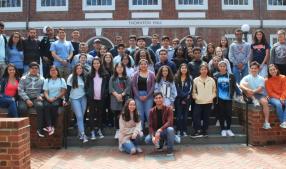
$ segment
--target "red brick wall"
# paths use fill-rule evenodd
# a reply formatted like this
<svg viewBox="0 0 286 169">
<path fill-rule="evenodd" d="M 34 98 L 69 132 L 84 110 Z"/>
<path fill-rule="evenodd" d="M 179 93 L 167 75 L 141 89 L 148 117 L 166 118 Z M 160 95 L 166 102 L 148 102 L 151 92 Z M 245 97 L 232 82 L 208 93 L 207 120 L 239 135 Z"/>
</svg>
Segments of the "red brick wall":
<svg viewBox="0 0 286 169">
<path fill-rule="evenodd" d="M 29 119 L 27 118 L 0 118 L 0 168 L 3 169 L 30 169 L 30 130 Z"/>
</svg>

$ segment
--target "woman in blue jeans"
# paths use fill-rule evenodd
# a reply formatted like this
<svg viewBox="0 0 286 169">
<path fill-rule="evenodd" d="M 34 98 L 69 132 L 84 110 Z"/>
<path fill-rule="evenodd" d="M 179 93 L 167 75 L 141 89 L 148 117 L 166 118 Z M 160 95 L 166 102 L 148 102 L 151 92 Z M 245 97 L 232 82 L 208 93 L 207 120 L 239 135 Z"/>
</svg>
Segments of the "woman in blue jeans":
<svg viewBox="0 0 286 169">
<path fill-rule="evenodd" d="M 84 123 L 84 114 L 86 110 L 87 102 L 86 96 L 84 88 L 84 81 L 85 81 L 83 68 L 81 64 L 77 64 L 73 69 L 73 70 L 72 74 L 68 76 L 67 83 L 67 93 L 65 98 L 64 105 L 66 105 L 69 100 L 71 104 L 71 107 L 76 116 L 77 120 L 77 124 L 80 137 L 80 138 L 83 142 L 84 143 L 88 141 L 88 139 L 86 135 L 85 136 Z"/>
<path fill-rule="evenodd" d="M 142 125 L 142 129 L 144 129 L 144 125 L 145 121 L 147 122 L 149 118 L 149 112 L 153 105 L 153 95 L 155 84 L 155 76 L 153 72 L 149 70 L 148 69 L 148 61 L 145 59 L 141 59 L 139 62 L 139 70 L 134 73 L 131 83 L 132 89 L 137 107 L 140 114 L 141 121 Z"/>
<path fill-rule="evenodd" d="M 18 96 L 18 91 L 19 75 L 16 68 L 13 64 L 8 64 L 8 65 L 5 70 L 3 76 L 0 81 L 0 107 L 3 108 L 8 108 L 8 117 L 19 117 L 19 115 L 17 109 L 16 101 Z"/>
<path fill-rule="evenodd" d="M 268 67 L 268 78 L 265 82 L 266 91 L 267 91 L 269 97 L 269 101 L 276 109 L 278 117 L 281 123 L 280 126 L 282 128 L 286 128 L 286 107 L 285 109 L 286 101 L 286 78 L 283 74 L 282 76 L 279 71 L 277 66 L 273 64 L 270 64 Z"/>
<path fill-rule="evenodd" d="M 139 146 L 140 137 L 144 136 L 143 135 L 143 133 L 141 130 L 141 123 L 138 111 L 137 112 L 135 101 L 132 99 L 128 99 L 125 104 L 121 116 L 120 114 L 119 123 L 120 128 L 119 133 L 119 150 L 125 152 L 129 154 L 141 153 L 143 151 L 142 150 Z"/>
</svg>

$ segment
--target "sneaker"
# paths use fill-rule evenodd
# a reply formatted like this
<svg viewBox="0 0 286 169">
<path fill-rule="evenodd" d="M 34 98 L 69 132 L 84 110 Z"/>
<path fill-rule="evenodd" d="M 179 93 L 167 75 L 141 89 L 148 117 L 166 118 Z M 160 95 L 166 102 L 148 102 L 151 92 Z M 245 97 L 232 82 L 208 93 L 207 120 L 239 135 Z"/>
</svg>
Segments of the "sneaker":
<svg viewBox="0 0 286 169">
<path fill-rule="evenodd" d="M 221 132 L 221 136 L 226 137 L 227 135 L 227 131 L 226 130 L 222 130 Z"/>
<path fill-rule="evenodd" d="M 136 152 L 138 153 L 142 153 L 143 151 L 140 147 L 136 147 Z"/>
<path fill-rule="evenodd" d="M 119 129 L 117 129 L 115 134 L 114 139 L 118 139 L 119 137 Z"/>
<path fill-rule="evenodd" d="M 179 136 L 181 135 L 181 132 L 179 131 L 177 131 L 176 135 Z"/>
<path fill-rule="evenodd" d="M 183 137 L 187 137 L 188 136 L 186 132 L 183 132 Z"/>
<path fill-rule="evenodd" d="M 104 134 L 103 136 L 101 129 L 100 130 L 99 128 L 97 133 L 100 139 L 104 138 Z"/>
<path fill-rule="evenodd" d="M 220 123 L 218 119 L 216 122 L 216 126 L 219 127 L 220 125 Z"/>
<path fill-rule="evenodd" d="M 84 143 L 88 142 L 88 138 L 84 133 L 82 137 L 84 138 L 82 139 L 83 143 Z"/>
<path fill-rule="evenodd" d="M 180 136 L 176 135 L 175 136 L 174 141 L 179 144 L 181 141 L 181 140 Z"/>
<path fill-rule="evenodd" d="M 229 129 L 229 130 L 226 131 L 226 134 L 231 137 L 234 137 L 235 136 L 233 132 Z"/>
<path fill-rule="evenodd" d="M 191 138 L 198 138 L 203 136 L 200 132 L 196 131 L 191 134 Z"/>
<path fill-rule="evenodd" d="M 203 137 L 208 137 L 208 135 L 207 131 L 202 131 L 201 134 Z"/>
<path fill-rule="evenodd" d="M 50 127 L 47 127 L 43 128 L 44 131 L 49 132 L 50 131 Z"/>
<path fill-rule="evenodd" d="M 264 123 L 262 128 L 267 130 L 270 129 L 271 129 L 270 123 L 266 122 Z"/>
<path fill-rule="evenodd" d="M 45 137 L 41 130 L 37 130 L 37 132 L 38 136 L 44 138 Z"/>
<path fill-rule="evenodd" d="M 95 131 L 93 130 L 91 131 L 91 135 L 90 139 L 92 140 L 96 140 Z"/>
<path fill-rule="evenodd" d="M 259 107 L 260 105 L 259 101 L 257 99 L 253 99 L 253 103 L 255 107 Z"/>
<path fill-rule="evenodd" d="M 280 127 L 284 129 L 286 128 L 286 122 L 284 122 L 280 124 Z"/>
<path fill-rule="evenodd" d="M 170 156 L 168 157 L 173 156 L 174 156 L 173 151 L 171 150 L 167 150 L 167 152 L 166 156 Z"/>
<path fill-rule="evenodd" d="M 48 131 L 49 136 L 53 135 L 55 131 L 55 128 L 54 127 L 50 127 L 49 133 Z"/>
</svg>

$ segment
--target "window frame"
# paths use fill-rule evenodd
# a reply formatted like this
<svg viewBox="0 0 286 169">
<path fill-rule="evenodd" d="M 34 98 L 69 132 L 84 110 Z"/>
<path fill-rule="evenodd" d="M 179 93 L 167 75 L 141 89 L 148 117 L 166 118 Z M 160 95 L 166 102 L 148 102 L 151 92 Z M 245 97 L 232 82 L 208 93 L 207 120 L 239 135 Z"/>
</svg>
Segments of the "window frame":
<svg viewBox="0 0 286 169">
<path fill-rule="evenodd" d="M 129 10 L 161 10 L 162 8 L 162 0 L 158 0 L 158 5 L 134 5 L 132 4 L 132 0 L 129 0 Z"/>
<path fill-rule="evenodd" d="M 278 36 L 275 32 L 275 34 L 270 34 L 270 46 L 273 47 L 274 43 L 275 45 L 274 40 L 276 37 L 278 43 Z"/>
<path fill-rule="evenodd" d="M 282 6 L 284 5 L 269 5 L 269 0 L 267 0 L 267 10 L 281 10 L 285 11 L 286 9 L 286 5 Z"/>
<path fill-rule="evenodd" d="M 90 11 L 94 10 L 103 11 L 110 11 L 115 10 L 115 0 L 112 0 L 112 5 L 106 5 L 104 6 L 100 5 L 102 6 L 96 5 L 87 5 L 87 0 L 82 0 L 82 7 L 83 11 Z"/>
<path fill-rule="evenodd" d="M 227 38 L 229 43 L 228 42 L 229 46 L 233 41 L 231 41 L 230 43 L 229 38 L 235 39 L 235 34 L 225 34 L 224 36 Z M 247 41 L 248 43 L 252 44 L 252 34 L 250 33 L 248 33 L 247 37 Z M 244 40 L 244 34 L 243 36 L 243 42 Z"/>
<path fill-rule="evenodd" d="M 205 5 L 181 5 L 179 4 L 179 0 L 177 0 L 175 1 L 176 5 L 176 10 L 208 10 L 208 0 L 203 0 L 204 4 Z"/>
<path fill-rule="evenodd" d="M 20 0 L 20 7 L 0 7 L 0 13 L 9 12 L 9 13 L 14 12 L 22 12 L 23 10 L 23 0 Z"/>
<path fill-rule="evenodd" d="M 36 11 L 39 12 L 54 11 L 68 11 L 69 9 L 69 0 L 66 0 L 66 6 L 41 6 L 41 0 L 36 0 Z"/>
<path fill-rule="evenodd" d="M 222 10 L 253 10 L 253 0 L 248 0 L 249 2 L 249 4 L 247 5 L 226 5 L 224 4 L 224 0 L 221 0 L 221 4 Z"/>
</svg>

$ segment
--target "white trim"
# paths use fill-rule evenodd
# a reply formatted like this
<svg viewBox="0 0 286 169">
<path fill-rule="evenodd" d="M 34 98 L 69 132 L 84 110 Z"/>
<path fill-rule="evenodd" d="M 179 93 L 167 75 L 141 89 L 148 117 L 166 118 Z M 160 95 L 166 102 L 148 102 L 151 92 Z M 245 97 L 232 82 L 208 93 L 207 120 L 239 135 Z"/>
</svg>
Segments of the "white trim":
<svg viewBox="0 0 286 169">
<path fill-rule="evenodd" d="M 189 34 L 191 35 L 195 35 L 196 29 L 196 27 L 189 27 Z"/>
<path fill-rule="evenodd" d="M 224 4 L 224 0 L 221 0 L 222 8 L 222 10 L 253 10 L 253 0 L 248 0 L 249 2 L 249 4 L 247 5 L 226 5 Z"/>
<path fill-rule="evenodd" d="M 142 27 L 142 30 L 143 36 L 148 36 L 149 32 L 149 27 Z"/>
<path fill-rule="evenodd" d="M 105 10 L 115 10 L 115 0 L 112 0 L 112 4 L 110 5 L 87 5 L 86 0 L 82 0 L 82 10 L 85 11 L 96 10 L 100 11 Z"/>
<path fill-rule="evenodd" d="M 113 13 L 85 13 L 85 19 L 112 19 L 113 17 Z"/>
<path fill-rule="evenodd" d="M 232 38 L 230 39 L 235 39 L 235 34 L 225 34 L 225 36 L 227 39 Z M 252 34 L 249 33 L 247 36 L 247 41 L 248 43 L 252 43 Z M 243 36 L 243 41 L 244 39 L 244 34 Z M 230 43 L 229 44 L 230 46 Z"/>
<path fill-rule="evenodd" d="M 132 18 L 159 18 L 160 16 L 159 17 L 159 12 L 132 12 L 131 15 Z"/>
<path fill-rule="evenodd" d="M 204 0 L 203 3 L 203 5 L 180 5 L 178 0 L 176 0 L 176 10 L 208 10 L 208 0 Z"/>
<path fill-rule="evenodd" d="M 204 12 L 178 12 L 178 18 L 206 18 L 206 13 Z"/>
<path fill-rule="evenodd" d="M 41 0 L 36 0 L 36 11 L 39 12 L 43 12 L 58 11 L 68 11 L 69 5 L 69 0 L 66 0 L 66 6 L 41 6 Z"/>
<path fill-rule="evenodd" d="M 26 27 L 26 22 L 6 22 L 4 23 L 5 25 L 5 30 L 10 30 L 25 29 Z"/>
<path fill-rule="evenodd" d="M 158 0 L 158 5 L 134 5 L 132 4 L 132 0 L 129 0 L 129 10 L 162 10 L 162 0 Z"/>
<path fill-rule="evenodd" d="M 101 27 L 97 27 L 96 29 L 95 27 L 96 32 L 96 36 L 102 36 L 102 28 Z"/>
<path fill-rule="evenodd" d="M 104 39 L 110 43 L 113 48 L 114 46 L 113 42 L 109 39 L 105 37 L 101 36 L 94 36 L 90 38 L 85 42 L 88 44 L 93 43 L 91 41 L 98 38 L 100 39 Z"/>
<path fill-rule="evenodd" d="M 278 40 L 278 38 L 277 34 L 270 34 L 270 46 L 272 47 L 274 44 L 274 38 L 277 38 Z"/>
<path fill-rule="evenodd" d="M 286 10 L 286 4 L 284 5 L 269 5 L 269 0 L 267 0 L 267 10 Z"/>
<path fill-rule="evenodd" d="M 286 27 L 286 24 L 285 20 L 263 20 L 263 25 L 262 23 L 263 27 L 268 28 L 268 27 L 273 28 L 273 27 L 278 29 L 278 28 L 282 27 Z"/>
<path fill-rule="evenodd" d="M 21 0 L 20 3 L 20 7 L 0 7 L 0 13 L 9 12 L 9 13 L 14 12 L 22 12 L 23 10 L 23 1 Z"/>
</svg>

